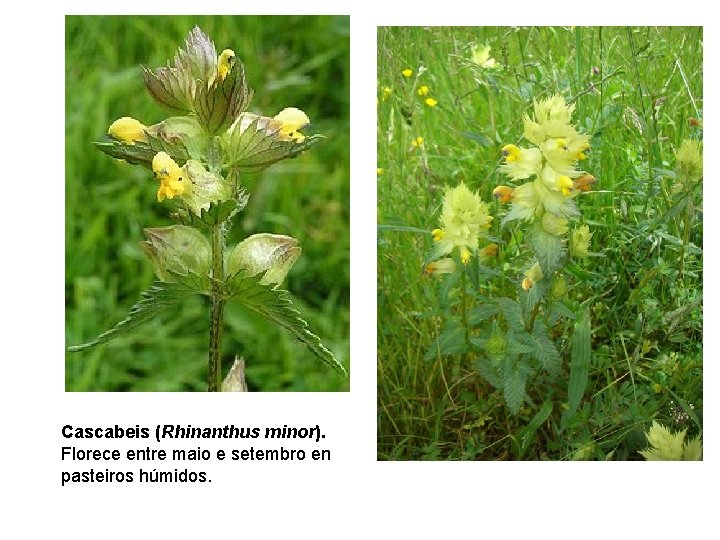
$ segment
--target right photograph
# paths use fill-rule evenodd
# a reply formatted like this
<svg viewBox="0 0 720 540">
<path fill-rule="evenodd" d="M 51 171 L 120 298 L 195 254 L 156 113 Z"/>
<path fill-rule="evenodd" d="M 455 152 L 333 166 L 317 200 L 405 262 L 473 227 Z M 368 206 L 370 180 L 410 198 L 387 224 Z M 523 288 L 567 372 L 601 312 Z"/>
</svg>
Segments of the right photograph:
<svg viewBox="0 0 720 540">
<path fill-rule="evenodd" d="M 574 27 L 379 27 L 377 31 L 377 311 L 377 460 L 702 460 L 703 391 L 703 27 Z"/>
</svg>

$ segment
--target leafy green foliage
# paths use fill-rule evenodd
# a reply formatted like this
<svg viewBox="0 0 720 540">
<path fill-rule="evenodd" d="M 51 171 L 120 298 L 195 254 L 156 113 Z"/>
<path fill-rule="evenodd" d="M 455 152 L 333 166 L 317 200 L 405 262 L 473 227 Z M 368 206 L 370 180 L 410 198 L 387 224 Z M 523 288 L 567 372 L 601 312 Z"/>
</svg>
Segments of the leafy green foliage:
<svg viewBox="0 0 720 540">
<path fill-rule="evenodd" d="M 455 320 L 449 320 L 437 338 L 437 340 L 428 347 L 424 356 L 425 360 L 430 360 L 439 357 L 462 353 L 468 351 L 468 345 L 466 339 L 466 332 L 463 326 Z"/>
<path fill-rule="evenodd" d="M 568 387 L 568 407 L 565 412 L 564 416 L 564 420 L 570 419 L 576 411 L 585 392 L 588 380 L 591 361 L 590 317 L 588 312 L 584 310 L 575 326 L 572 338 L 571 352 L 570 375 Z"/>
<path fill-rule="evenodd" d="M 503 392 L 506 404 L 513 415 L 518 413 L 526 395 L 526 385 L 528 372 L 529 370 L 525 364 L 518 361 L 517 355 L 509 355 L 506 359 L 503 374 Z"/>
<path fill-rule="evenodd" d="M 702 28 L 590 28 L 395 27 L 378 29 L 378 222 L 396 228 L 378 233 L 378 458 L 383 459 L 638 459 L 647 445 L 642 431 L 654 417 L 694 438 L 702 428 L 702 255 L 703 236 L 701 187 L 675 193 L 674 152 L 685 138 L 702 139 L 703 83 Z M 553 239 L 533 238 L 528 223 L 501 225 L 509 205 L 493 202 L 492 191 L 499 184 L 511 183 L 498 171 L 503 143 L 524 146 L 522 114 L 531 112 L 532 102 L 558 92 L 574 103 L 577 129 L 592 136 L 590 150 L 582 164 L 598 181 L 574 199 L 593 235 L 588 259 L 561 256 L 566 290 L 555 297 L 551 289 L 561 269 L 547 276 L 546 267 L 552 267 Z M 482 263 L 497 275 L 469 271 L 464 300 L 459 272 L 441 277 L 420 275 L 446 187 L 463 182 L 489 202 L 494 220 L 488 232 L 500 247 L 498 257 Z M 515 340 L 541 353 L 521 354 L 515 361 L 535 370 L 527 375 L 523 403 L 513 415 L 505 403 L 505 365 L 509 343 L 501 358 L 489 356 L 486 345 L 496 325 L 503 337 L 512 327 Z M 591 364 L 574 414 L 564 414 L 571 375 L 574 327 L 587 309 L 593 326 L 590 335 Z M 438 340 L 438 329 L 449 318 L 461 321 L 465 304 L 471 350 L 443 357 L 441 362 L 425 362 L 423 353 Z M 500 68 L 490 71 L 470 64 L 470 51 L 475 44 L 488 44 Z M 528 291 L 519 289 L 523 274 L 544 252 L 552 256 L 539 261 L 546 276 Z M 429 108 L 417 91 L 425 84 L 438 106 Z M 533 341 L 539 334 L 548 338 L 538 347 L 518 330 L 528 324 Z M 503 310 L 487 308 L 500 298 L 508 298 Z M 414 69 L 410 79 L 400 75 L 404 68 Z M 419 147 L 411 143 L 419 136 L 425 141 Z M 570 218 L 570 230 L 580 223 Z"/>
<path fill-rule="evenodd" d="M 67 347 L 69 352 L 78 352 L 99 345 L 121 336 L 133 330 L 139 326 L 153 319 L 165 311 L 188 297 L 198 292 L 195 288 L 183 283 L 177 283 L 155 282 L 151 288 L 143 293 L 141 300 L 132 307 L 125 319 L 119 322 L 112 328 L 103 332 L 90 341 L 80 345 Z"/>
<path fill-rule="evenodd" d="M 247 276 L 240 272 L 228 280 L 228 294 L 230 298 L 235 299 L 251 310 L 281 326 L 291 333 L 295 338 L 303 344 L 321 361 L 340 373 L 347 374 L 345 368 L 323 344 L 318 337 L 308 329 L 308 324 L 294 307 L 288 292 L 283 290 L 260 284 L 263 274 L 251 277 Z"/>
<path fill-rule="evenodd" d="M 557 269 L 561 261 L 562 257 L 567 253 L 562 238 L 549 233 L 544 230 L 541 224 L 536 222 L 531 226 L 527 237 L 535 255 L 542 268 L 544 274 L 548 276 Z"/>
</svg>

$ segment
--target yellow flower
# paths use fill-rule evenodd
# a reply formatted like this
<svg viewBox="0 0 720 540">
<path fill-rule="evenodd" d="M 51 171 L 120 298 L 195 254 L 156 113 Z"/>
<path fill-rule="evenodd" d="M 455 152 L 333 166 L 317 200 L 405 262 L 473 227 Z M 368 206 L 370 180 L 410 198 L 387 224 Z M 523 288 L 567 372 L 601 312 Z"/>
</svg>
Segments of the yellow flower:
<svg viewBox="0 0 720 540">
<path fill-rule="evenodd" d="M 379 167 L 377 169 L 377 176 L 379 176 L 383 174 L 384 173 L 384 169 Z"/>
<path fill-rule="evenodd" d="M 494 58 L 490 58 L 490 51 L 491 47 L 488 45 L 483 46 L 477 46 L 473 47 L 472 52 L 471 61 L 476 65 L 480 67 L 485 68 L 491 69 L 496 67 L 496 62 Z"/>
<path fill-rule="evenodd" d="M 310 123 L 308 116 L 302 110 L 292 107 L 284 109 L 273 118 L 283 123 L 279 133 L 279 140 L 286 141 L 293 141 L 301 143 L 306 137 L 298 131 Z"/>
<path fill-rule="evenodd" d="M 692 139 L 685 139 L 682 143 L 676 154 L 676 168 L 680 174 L 684 176 L 689 182 L 696 182 L 702 177 L 703 173 L 702 149 L 699 141 Z"/>
<path fill-rule="evenodd" d="M 419 87 L 418 91 L 418 95 L 423 96 L 424 96 L 428 95 L 429 91 L 429 87 L 427 85 L 423 85 Z"/>
<path fill-rule="evenodd" d="M 550 166 L 545 166 L 541 174 L 541 179 L 547 188 L 553 191 L 560 191 L 563 195 L 568 196 L 575 185 L 572 180 L 567 176 L 560 174 Z"/>
<path fill-rule="evenodd" d="M 532 220 L 537 217 L 541 217 L 547 211 L 560 218 L 569 218 L 578 216 L 579 212 L 573 200 L 573 194 L 566 196 L 559 191 L 550 190 L 540 177 L 533 181 L 522 185 L 514 190 L 511 209 L 504 219 L 504 223 L 517 219 Z"/>
<path fill-rule="evenodd" d="M 537 283 L 543 279 L 543 274 L 540 265 L 536 262 L 531 268 L 524 273 L 525 277 L 522 282 L 522 288 L 526 291 L 533 287 Z"/>
<path fill-rule="evenodd" d="M 500 171 L 508 176 L 513 180 L 519 180 L 528 178 L 533 175 L 535 175 L 539 172 L 542 161 L 542 152 L 536 148 L 523 149 L 510 144 L 503 147 L 502 154 L 505 159 L 505 163 L 500 167 Z"/>
<path fill-rule="evenodd" d="M 571 119 L 572 114 L 575 108 L 574 104 L 568 105 L 562 95 L 556 94 L 551 97 L 540 101 L 534 100 L 534 109 L 536 121 L 541 124 L 552 121 L 556 121 L 569 124 Z"/>
<path fill-rule="evenodd" d="M 147 127 L 134 118 L 128 117 L 122 117 L 112 123 L 108 130 L 108 134 L 115 139 L 126 143 L 133 144 L 136 142 L 147 142 L 145 131 Z"/>
<path fill-rule="evenodd" d="M 160 183 L 157 194 L 158 201 L 162 201 L 165 199 L 171 199 L 177 196 L 183 195 L 190 187 L 190 182 L 183 173 L 183 171 L 171 157 L 165 151 L 156 153 L 152 161 L 152 168 L 156 178 Z"/>
<path fill-rule="evenodd" d="M 444 258 L 439 260 L 431 262 L 425 266 L 425 273 L 429 275 L 436 274 L 440 274 L 451 273 L 455 271 L 456 265 L 452 258 Z"/>
<path fill-rule="evenodd" d="M 576 257 L 584 257 L 588 256 L 590 243 L 593 233 L 590 232 L 588 225 L 581 225 L 572 231 L 570 243 L 570 253 Z"/>
<path fill-rule="evenodd" d="M 471 192 L 463 182 L 457 186 L 446 190 L 441 217 L 442 229 L 437 229 L 433 232 L 436 254 L 445 255 L 451 252 L 455 248 L 459 248 L 462 264 L 467 264 L 473 252 L 477 251 L 479 238 L 490 225 L 493 218 L 488 214 L 487 204 L 483 203 L 477 192 Z"/>
<path fill-rule="evenodd" d="M 428 98 L 426 99 L 425 100 L 425 104 L 430 107 L 434 107 L 437 105 L 438 101 L 432 98 Z"/>
<path fill-rule="evenodd" d="M 418 147 L 423 145 L 424 141 L 423 137 L 419 136 L 420 137 L 417 137 L 411 141 L 411 145 L 414 147 Z"/>
<path fill-rule="evenodd" d="M 393 91 L 392 89 L 386 86 L 382 88 L 382 97 L 383 101 L 387 100 L 391 95 Z"/>
<path fill-rule="evenodd" d="M 235 52 L 230 49 L 224 49 L 218 58 L 218 63 L 217 70 L 218 78 L 221 82 L 225 80 L 226 77 L 232 69 L 232 68 L 236 60 Z"/>
<path fill-rule="evenodd" d="M 407 68 L 402 71 L 402 75 L 406 78 L 408 78 L 412 76 L 413 72 L 413 70 L 409 68 Z"/>
</svg>

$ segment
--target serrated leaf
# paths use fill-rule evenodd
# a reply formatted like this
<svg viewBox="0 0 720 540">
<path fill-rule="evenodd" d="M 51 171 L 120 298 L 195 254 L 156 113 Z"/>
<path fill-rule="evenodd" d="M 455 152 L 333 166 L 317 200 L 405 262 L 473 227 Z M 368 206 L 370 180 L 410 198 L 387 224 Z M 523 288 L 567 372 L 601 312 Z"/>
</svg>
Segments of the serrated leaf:
<svg viewBox="0 0 720 540">
<path fill-rule="evenodd" d="M 226 221 L 236 208 L 238 204 L 238 201 L 234 199 L 230 199 L 216 203 L 211 203 L 210 207 L 207 210 L 203 209 L 201 211 L 200 220 L 206 224 L 212 226 L 218 225 Z"/>
<path fill-rule="evenodd" d="M 319 337 L 308 329 L 308 324 L 300 315 L 293 305 L 290 296 L 287 291 L 260 284 L 263 273 L 250 277 L 246 276 L 242 273 L 238 273 L 228 280 L 226 289 L 229 297 L 238 301 L 250 310 L 263 316 L 289 331 L 292 335 L 302 343 L 321 361 L 340 373 L 346 375 L 346 370 L 335 357 L 322 343 Z"/>
<path fill-rule="evenodd" d="M 476 361 L 475 366 L 479 374 L 492 386 L 497 389 L 502 389 L 504 385 L 502 373 L 500 369 L 496 366 L 495 366 L 491 360 L 487 358 L 479 357 Z"/>
<path fill-rule="evenodd" d="M 430 360 L 439 356 L 445 356 L 467 352 L 468 348 L 468 344 L 466 340 L 466 331 L 461 325 L 451 319 L 437 338 L 427 349 L 424 356 L 424 360 Z"/>
<path fill-rule="evenodd" d="M 540 223 L 536 222 L 532 226 L 529 231 L 527 238 L 540 265 L 545 276 L 550 276 L 559 266 L 561 260 L 566 253 L 564 243 L 561 237 L 551 234 L 545 231 Z"/>
<path fill-rule="evenodd" d="M 499 313 L 499 309 L 496 305 L 490 304 L 483 304 L 478 307 L 471 310 L 468 323 L 472 326 L 475 326 L 495 315 Z"/>
<path fill-rule="evenodd" d="M 517 302 L 509 298 L 502 297 L 495 300 L 509 327 L 516 330 L 524 329 L 525 324 L 523 319 L 521 307 Z"/>
<path fill-rule="evenodd" d="M 575 325 L 571 346 L 570 376 L 568 387 L 568 407 L 563 415 L 562 424 L 564 427 L 575 413 L 584 394 L 587 384 L 590 366 L 591 356 L 591 347 L 590 320 L 589 313 L 586 309 L 581 315 Z"/>
<path fill-rule="evenodd" d="M 553 409 L 553 401 L 548 398 L 543 404 L 536 414 L 527 426 L 522 429 L 518 437 L 520 444 L 520 452 L 519 459 L 521 459 L 530 447 L 534 440 L 534 436 L 537 430 L 547 419 L 550 415 Z"/>
<path fill-rule="evenodd" d="M 515 415 L 519 412 L 526 394 L 525 390 L 526 386 L 527 374 L 515 357 L 510 356 L 506 359 L 503 374 L 503 392 L 506 403 L 511 413 Z"/>
<path fill-rule="evenodd" d="M 102 333 L 92 340 L 84 344 L 68 347 L 68 352 L 78 352 L 111 340 L 127 333 L 146 322 L 153 319 L 168 308 L 180 302 L 189 296 L 200 292 L 183 283 L 154 282 L 150 289 L 142 293 L 142 299 L 131 308 L 126 318 L 119 322 L 112 328 Z"/>
<path fill-rule="evenodd" d="M 533 346 L 534 344 L 530 335 L 523 333 L 516 338 L 512 332 L 508 332 L 507 337 L 508 349 L 508 353 L 517 355 L 524 354 L 532 354 L 534 351 Z"/>
<path fill-rule="evenodd" d="M 536 321 L 531 338 L 534 345 L 533 355 L 541 364 L 546 371 L 551 375 L 556 375 L 559 371 L 562 361 L 561 357 L 554 343 L 548 336 L 549 332 L 547 328 L 541 321 Z"/>
</svg>

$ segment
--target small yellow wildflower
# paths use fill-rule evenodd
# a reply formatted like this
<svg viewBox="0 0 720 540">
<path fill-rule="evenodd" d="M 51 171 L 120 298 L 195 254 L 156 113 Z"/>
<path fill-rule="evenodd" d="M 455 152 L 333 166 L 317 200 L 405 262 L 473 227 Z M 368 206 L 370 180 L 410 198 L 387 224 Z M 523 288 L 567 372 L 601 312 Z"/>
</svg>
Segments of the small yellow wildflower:
<svg viewBox="0 0 720 540">
<path fill-rule="evenodd" d="M 441 229 L 434 229 L 432 232 L 432 237 L 434 242 L 438 242 L 442 240 L 444 237 L 444 231 Z"/>
<path fill-rule="evenodd" d="M 402 71 L 402 75 L 406 78 L 408 78 L 412 76 L 413 72 L 414 71 L 410 68 L 407 68 Z"/>
<path fill-rule="evenodd" d="M 304 141 L 305 136 L 298 131 L 310 123 L 308 116 L 301 110 L 293 107 L 284 109 L 273 118 L 283 123 L 279 133 L 279 139 L 283 141 L 293 141 L 300 143 Z"/>
<path fill-rule="evenodd" d="M 438 101 L 436 99 L 432 98 L 428 98 L 426 99 L 425 100 L 425 104 L 430 107 L 435 107 L 438 103 Z"/>
<path fill-rule="evenodd" d="M 230 49 L 224 49 L 218 58 L 217 74 L 220 81 L 223 82 L 231 70 L 236 60 L 236 56 L 234 52 Z"/>
<path fill-rule="evenodd" d="M 523 149 L 511 144 L 503 146 L 502 154 L 505 159 L 505 163 L 500 167 L 500 171 L 507 175 L 513 180 L 519 180 L 527 178 L 538 173 L 542 162 L 542 152 L 536 148 Z"/>
<path fill-rule="evenodd" d="M 424 140 L 423 137 L 419 136 L 420 137 L 417 137 L 411 141 L 411 145 L 414 147 L 418 147 L 423 145 L 424 144 Z"/>
<path fill-rule="evenodd" d="M 383 101 L 387 100 L 391 95 L 393 91 L 390 87 L 385 86 L 382 90 L 382 97 Z"/>
<path fill-rule="evenodd" d="M 476 46 L 472 49 L 472 53 L 471 60 L 474 64 L 480 67 L 490 69 L 496 67 L 496 62 L 494 58 L 490 58 L 490 51 L 491 47 L 488 45 L 483 46 Z"/>
<path fill-rule="evenodd" d="M 461 260 L 462 264 L 466 265 L 469 261 L 472 255 L 472 253 L 466 248 L 464 248 L 461 253 Z"/>
<path fill-rule="evenodd" d="M 155 154 L 152 163 L 152 168 L 156 178 L 160 183 L 157 194 L 157 198 L 160 203 L 165 199 L 171 199 L 177 196 L 183 195 L 189 188 L 190 181 L 184 176 L 183 171 L 171 157 L 166 152 L 162 151 Z"/>
<path fill-rule="evenodd" d="M 423 96 L 427 96 L 429 92 L 429 88 L 427 85 L 423 85 L 418 88 L 418 95 Z"/>
<path fill-rule="evenodd" d="M 133 144 L 136 142 L 147 142 L 145 131 L 147 127 L 134 118 L 128 117 L 122 117 L 112 123 L 108 130 L 108 134 L 115 139 L 126 143 Z"/>
<path fill-rule="evenodd" d="M 381 176 L 384 172 L 384 169 L 379 167 L 377 169 L 377 176 Z"/>
</svg>

